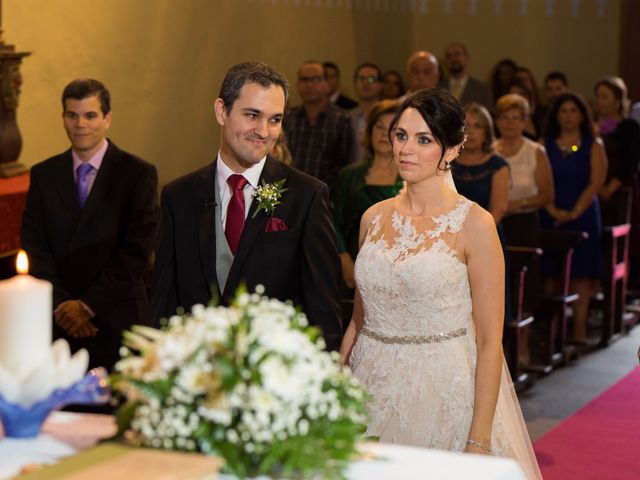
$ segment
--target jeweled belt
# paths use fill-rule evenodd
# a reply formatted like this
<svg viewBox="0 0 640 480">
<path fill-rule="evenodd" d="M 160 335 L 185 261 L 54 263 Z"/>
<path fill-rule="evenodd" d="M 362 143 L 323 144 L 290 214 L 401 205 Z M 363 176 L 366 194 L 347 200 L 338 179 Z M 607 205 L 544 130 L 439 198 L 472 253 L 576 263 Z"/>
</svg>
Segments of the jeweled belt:
<svg viewBox="0 0 640 480">
<path fill-rule="evenodd" d="M 438 343 L 463 336 L 467 333 L 467 328 L 459 328 L 450 332 L 421 336 L 414 335 L 392 336 L 383 335 L 370 330 L 366 327 L 363 327 L 360 331 L 360 333 L 373 339 L 388 344 L 415 344 Z"/>
</svg>

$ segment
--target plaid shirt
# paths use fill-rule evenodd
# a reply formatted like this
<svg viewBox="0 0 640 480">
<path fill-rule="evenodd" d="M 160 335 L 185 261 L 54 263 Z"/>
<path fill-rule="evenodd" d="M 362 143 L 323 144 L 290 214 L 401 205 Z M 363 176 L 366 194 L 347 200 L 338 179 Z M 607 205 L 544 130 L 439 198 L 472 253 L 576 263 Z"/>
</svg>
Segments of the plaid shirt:
<svg viewBox="0 0 640 480">
<path fill-rule="evenodd" d="M 329 103 L 325 111 L 321 112 L 315 124 L 310 124 L 303 106 L 292 107 L 284 117 L 283 128 L 286 135 L 289 148 L 296 168 L 313 176 L 325 182 L 331 187 L 335 184 L 340 169 L 351 162 L 354 138 L 353 130 L 350 117 L 346 111 Z"/>
</svg>

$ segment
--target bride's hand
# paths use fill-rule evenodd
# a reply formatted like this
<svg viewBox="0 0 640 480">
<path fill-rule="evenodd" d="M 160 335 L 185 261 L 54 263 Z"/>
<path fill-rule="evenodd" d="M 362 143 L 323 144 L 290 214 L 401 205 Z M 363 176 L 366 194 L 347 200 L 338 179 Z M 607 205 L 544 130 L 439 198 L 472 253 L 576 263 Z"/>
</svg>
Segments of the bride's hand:
<svg viewBox="0 0 640 480">
<path fill-rule="evenodd" d="M 486 455 L 491 455 L 491 453 L 481 448 L 471 444 L 467 444 L 464 453 L 470 453 Z"/>
<path fill-rule="evenodd" d="M 482 455 L 491 455 L 491 452 L 485 449 L 471 443 L 467 443 L 467 445 L 465 449 L 464 448 L 464 453 L 474 453 Z"/>
</svg>

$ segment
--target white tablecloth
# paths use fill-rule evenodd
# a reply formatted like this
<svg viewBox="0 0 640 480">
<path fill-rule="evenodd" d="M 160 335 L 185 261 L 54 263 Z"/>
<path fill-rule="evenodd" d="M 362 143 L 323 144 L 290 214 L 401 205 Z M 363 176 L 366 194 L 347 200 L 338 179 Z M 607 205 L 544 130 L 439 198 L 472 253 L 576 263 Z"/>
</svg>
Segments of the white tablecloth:
<svg viewBox="0 0 640 480">
<path fill-rule="evenodd" d="M 384 444 L 369 443 L 361 445 L 367 459 L 352 463 L 347 470 L 347 477 L 351 480 L 421 480 L 427 478 L 436 480 L 464 480 L 471 479 L 494 480 L 526 480 L 516 461 L 480 455 L 471 455 Z M 69 456 L 95 445 L 99 440 L 113 436 L 116 431 L 113 416 L 54 412 L 46 422 L 42 433 L 34 440 L 0 439 L 0 480 L 8 479 L 20 472 L 21 467 L 34 463 L 51 464 L 62 458 Z M 222 475 L 221 479 L 230 478 Z"/>
</svg>

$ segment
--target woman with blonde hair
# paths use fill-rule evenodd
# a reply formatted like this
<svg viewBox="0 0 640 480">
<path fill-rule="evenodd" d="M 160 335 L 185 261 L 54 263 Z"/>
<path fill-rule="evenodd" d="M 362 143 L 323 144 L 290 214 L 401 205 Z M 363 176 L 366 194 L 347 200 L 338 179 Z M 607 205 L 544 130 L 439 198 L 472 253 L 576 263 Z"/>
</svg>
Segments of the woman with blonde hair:
<svg viewBox="0 0 640 480">
<path fill-rule="evenodd" d="M 509 195 L 508 213 L 526 210 L 536 210 L 543 207 L 553 201 L 554 192 L 552 175 L 548 157 L 543 146 L 527 138 L 523 134 L 529 112 L 529 105 L 525 98 L 517 94 L 508 94 L 499 98 L 496 105 L 497 125 L 502 137 L 494 143 L 495 151 L 507 160 L 511 170 L 511 189 Z"/>
</svg>

